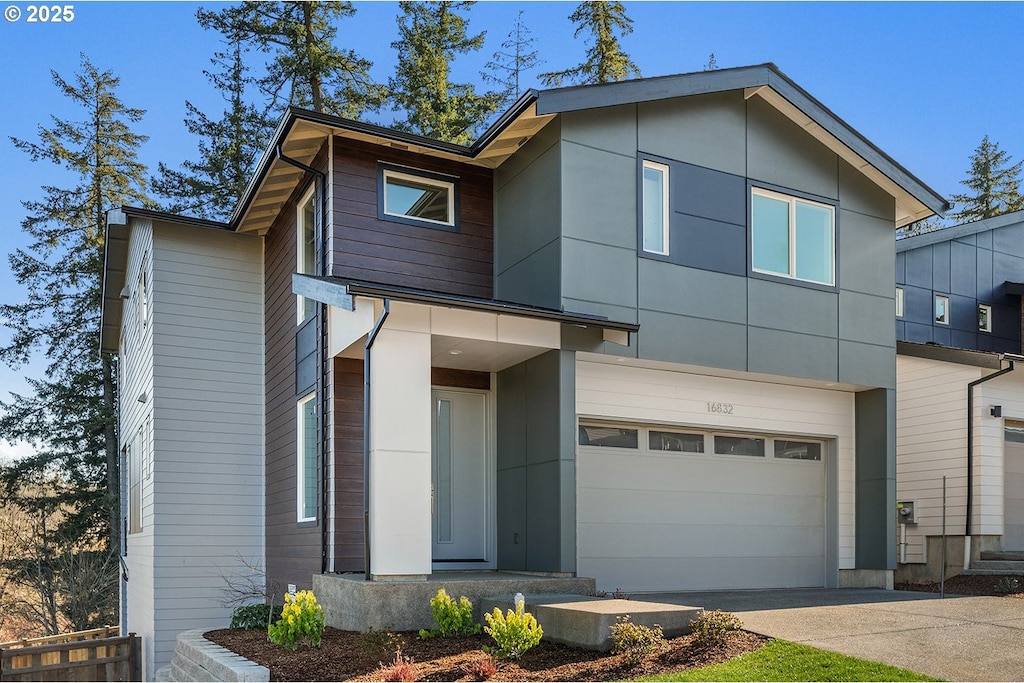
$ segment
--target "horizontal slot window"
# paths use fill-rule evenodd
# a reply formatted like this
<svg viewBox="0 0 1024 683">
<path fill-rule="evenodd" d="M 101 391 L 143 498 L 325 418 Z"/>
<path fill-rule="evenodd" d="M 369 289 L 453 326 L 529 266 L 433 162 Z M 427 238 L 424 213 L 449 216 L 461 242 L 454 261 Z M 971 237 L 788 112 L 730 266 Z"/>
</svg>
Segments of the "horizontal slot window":
<svg viewBox="0 0 1024 683">
<path fill-rule="evenodd" d="M 722 455 L 737 455 L 761 457 L 765 457 L 765 440 L 762 438 L 739 436 L 725 436 L 717 435 L 714 437 L 715 445 L 715 453 Z"/>
<path fill-rule="evenodd" d="M 653 451 L 670 451 L 696 453 L 704 453 L 704 434 L 699 434 L 649 430 L 649 449 Z"/>
<path fill-rule="evenodd" d="M 774 439 L 774 458 L 798 460 L 807 460 L 820 461 L 822 457 L 822 444 L 817 442 L 809 442 Z"/>
<path fill-rule="evenodd" d="M 592 446 L 637 449 L 639 442 L 637 429 L 594 425 L 579 425 L 579 445 Z"/>
<path fill-rule="evenodd" d="M 387 216 L 409 219 L 447 226 L 455 226 L 455 183 L 442 180 L 384 169 L 383 174 L 383 213 Z"/>
</svg>

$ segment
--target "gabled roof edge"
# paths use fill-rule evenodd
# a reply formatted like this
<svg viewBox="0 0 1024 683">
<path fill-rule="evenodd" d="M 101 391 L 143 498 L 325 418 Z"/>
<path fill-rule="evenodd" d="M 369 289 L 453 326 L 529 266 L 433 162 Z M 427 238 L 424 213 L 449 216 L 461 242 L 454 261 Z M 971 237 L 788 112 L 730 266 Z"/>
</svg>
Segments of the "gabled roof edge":
<svg viewBox="0 0 1024 683">
<path fill-rule="evenodd" d="M 1024 223 L 1024 210 L 1022 210 L 967 223 L 957 225 L 901 239 L 896 242 L 896 249 L 897 253 L 977 234 L 1017 223 Z"/>
</svg>

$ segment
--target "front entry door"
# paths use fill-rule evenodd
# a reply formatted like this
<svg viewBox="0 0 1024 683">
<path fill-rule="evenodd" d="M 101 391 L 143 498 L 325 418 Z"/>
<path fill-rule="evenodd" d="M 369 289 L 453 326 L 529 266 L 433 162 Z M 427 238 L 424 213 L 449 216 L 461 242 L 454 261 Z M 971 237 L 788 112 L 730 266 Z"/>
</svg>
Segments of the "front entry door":
<svg viewBox="0 0 1024 683">
<path fill-rule="evenodd" d="M 432 554 L 434 562 L 487 562 L 487 548 L 487 398 L 485 394 L 466 391 L 435 389 L 432 393 L 433 404 L 432 449 Z"/>
</svg>

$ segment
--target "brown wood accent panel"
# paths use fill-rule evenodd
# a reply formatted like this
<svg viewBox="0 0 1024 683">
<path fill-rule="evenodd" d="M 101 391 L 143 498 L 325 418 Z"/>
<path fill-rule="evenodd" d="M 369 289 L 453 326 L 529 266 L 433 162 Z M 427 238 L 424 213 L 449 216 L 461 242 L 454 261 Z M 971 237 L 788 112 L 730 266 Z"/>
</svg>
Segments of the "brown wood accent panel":
<svg viewBox="0 0 1024 683">
<path fill-rule="evenodd" d="M 335 474 L 335 571 L 340 572 L 360 572 L 364 570 L 363 447 L 363 360 L 335 357 L 334 362 L 333 412 L 334 416 L 333 431 Z"/>
<path fill-rule="evenodd" d="M 435 386 L 484 390 L 490 390 L 491 375 L 487 372 L 431 367 L 431 383 Z"/>
<path fill-rule="evenodd" d="M 296 203 L 309 186 L 308 181 L 298 187 L 268 232 L 264 239 L 265 327 L 266 492 L 265 511 L 266 568 L 268 591 L 276 590 L 278 603 L 289 582 L 300 588 L 311 588 L 312 576 L 321 570 L 321 525 L 297 526 L 296 475 L 297 465 L 295 371 L 296 297 L 291 291 L 291 278 L 296 269 Z M 322 152 L 314 163 L 315 167 L 326 168 L 326 154 Z"/>
<path fill-rule="evenodd" d="M 334 242 L 332 275 L 386 284 L 485 298 L 493 297 L 493 176 L 491 170 L 336 137 L 334 141 L 333 206 Z M 377 216 L 378 161 L 459 177 L 460 209 L 458 232 L 380 220 Z"/>
</svg>

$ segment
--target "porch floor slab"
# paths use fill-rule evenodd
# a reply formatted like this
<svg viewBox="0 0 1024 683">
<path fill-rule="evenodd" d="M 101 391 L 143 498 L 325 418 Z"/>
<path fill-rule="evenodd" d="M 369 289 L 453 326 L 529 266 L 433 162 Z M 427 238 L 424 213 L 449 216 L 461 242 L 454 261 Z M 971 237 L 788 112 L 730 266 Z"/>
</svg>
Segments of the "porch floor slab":
<svg viewBox="0 0 1024 683">
<path fill-rule="evenodd" d="M 633 623 L 650 627 L 660 625 L 665 637 L 676 637 L 690 632 L 690 621 L 697 617 L 701 608 L 681 605 L 575 595 L 526 594 L 524 610 L 534 615 L 543 630 L 543 640 L 599 651 L 609 651 L 613 645 L 610 628 L 619 617 L 629 616 Z M 503 612 L 514 608 L 512 597 L 499 596 L 484 599 L 481 604 L 485 613 L 497 608 Z"/>
<path fill-rule="evenodd" d="M 326 624 L 337 629 L 364 632 L 371 628 L 380 631 L 407 631 L 434 628 L 429 602 L 442 586 L 455 600 L 464 595 L 473 602 L 475 620 L 482 621 L 481 601 L 486 597 L 507 595 L 510 602 L 514 593 L 535 594 L 593 595 L 596 589 L 595 579 L 524 572 L 488 571 L 452 571 L 434 573 L 422 579 L 393 581 L 382 580 L 366 581 L 363 574 L 326 574 L 313 576 L 313 589 L 324 610 Z"/>
</svg>

